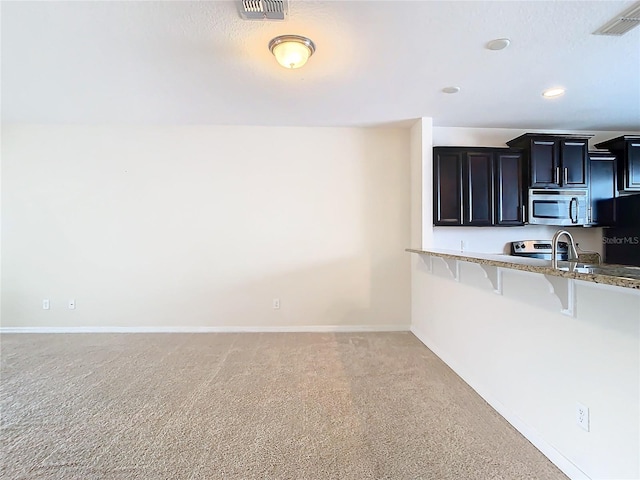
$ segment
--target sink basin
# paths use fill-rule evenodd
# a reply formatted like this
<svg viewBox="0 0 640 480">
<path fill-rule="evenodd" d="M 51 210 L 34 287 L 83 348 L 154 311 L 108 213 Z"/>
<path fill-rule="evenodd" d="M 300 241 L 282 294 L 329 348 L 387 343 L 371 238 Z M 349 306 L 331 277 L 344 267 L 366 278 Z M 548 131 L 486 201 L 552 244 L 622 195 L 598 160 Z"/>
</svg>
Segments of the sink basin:
<svg viewBox="0 0 640 480">
<path fill-rule="evenodd" d="M 575 272 L 582 273 L 593 273 L 595 267 L 591 266 L 577 266 L 575 267 L 558 267 L 558 270 Z"/>
<path fill-rule="evenodd" d="M 557 268 L 558 270 L 571 272 L 593 274 L 599 274 L 619 276 L 631 276 L 635 278 L 640 275 L 640 267 L 636 266 L 617 265 L 605 264 L 596 264 L 578 263 L 563 261 Z"/>
<path fill-rule="evenodd" d="M 564 262 L 560 262 L 564 265 L 558 267 L 557 266 L 558 270 L 575 272 L 582 273 L 594 273 L 595 269 L 601 268 L 601 264 L 588 264 L 584 263 Z"/>
</svg>

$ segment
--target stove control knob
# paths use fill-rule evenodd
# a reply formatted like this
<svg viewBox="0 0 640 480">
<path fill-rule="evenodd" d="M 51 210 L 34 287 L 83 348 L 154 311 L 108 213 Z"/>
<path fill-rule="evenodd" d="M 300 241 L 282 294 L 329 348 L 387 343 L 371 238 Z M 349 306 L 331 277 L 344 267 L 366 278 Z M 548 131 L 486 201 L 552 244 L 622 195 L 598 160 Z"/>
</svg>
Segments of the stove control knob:
<svg viewBox="0 0 640 480">
<path fill-rule="evenodd" d="M 520 249 L 520 245 L 516 244 L 515 247 L 515 249 Z"/>
</svg>

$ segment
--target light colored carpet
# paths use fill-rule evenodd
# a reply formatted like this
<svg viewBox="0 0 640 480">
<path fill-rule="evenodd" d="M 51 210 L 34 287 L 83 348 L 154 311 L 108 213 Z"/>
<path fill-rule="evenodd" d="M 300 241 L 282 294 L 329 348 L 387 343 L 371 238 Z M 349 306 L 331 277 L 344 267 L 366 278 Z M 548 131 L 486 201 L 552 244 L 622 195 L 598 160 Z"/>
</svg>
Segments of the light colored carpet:
<svg viewBox="0 0 640 480">
<path fill-rule="evenodd" d="M 1 477 L 9 479 L 507 479 L 567 479 L 564 475 L 410 333 L 286 333 L 244 334 L 25 334 L 1 336 Z"/>
</svg>

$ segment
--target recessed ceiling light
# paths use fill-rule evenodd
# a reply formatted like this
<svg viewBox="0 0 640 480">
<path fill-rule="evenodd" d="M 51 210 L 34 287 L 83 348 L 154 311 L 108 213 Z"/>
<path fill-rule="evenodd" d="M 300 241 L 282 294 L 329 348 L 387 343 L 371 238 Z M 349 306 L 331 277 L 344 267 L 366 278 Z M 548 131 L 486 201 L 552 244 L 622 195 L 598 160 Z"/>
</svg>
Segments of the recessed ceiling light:
<svg viewBox="0 0 640 480">
<path fill-rule="evenodd" d="M 561 96 L 565 93 L 565 89 L 561 87 L 554 87 L 545 90 L 542 92 L 542 96 L 546 98 L 553 98 Z"/>
<path fill-rule="evenodd" d="M 461 90 L 460 87 L 454 86 L 449 86 L 451 87 L 446 87 L 442 89 L 442 92 L 449 94 L 453 94 L 457 93 Z"/>
<path fill-rule="evenodd" d="M 510 40 L 507 38 L 502 38 L 500 39 L 496 39 L 491 41 L 487 43 L 486 48 L 490 50 L 495 50 L 493 51 L 501 50 L 507 48 L 510 44 Z"/>
</svg>

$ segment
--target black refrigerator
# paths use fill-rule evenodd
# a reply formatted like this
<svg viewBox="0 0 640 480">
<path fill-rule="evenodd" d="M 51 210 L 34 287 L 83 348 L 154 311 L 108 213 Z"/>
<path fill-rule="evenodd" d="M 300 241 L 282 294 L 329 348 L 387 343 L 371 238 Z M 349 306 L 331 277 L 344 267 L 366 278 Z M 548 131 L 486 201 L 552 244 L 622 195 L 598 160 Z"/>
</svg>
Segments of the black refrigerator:
<svg viewBox="0 0 640 480">
<path fill-rule="evenodd" d="M 636 266 L 640 266 L 640 194 L 633 194 L 619 197 L 615 199 L 616 207 L 616 227 L 603 228 L 603 246 L 604 260 L 606 263 Z"/>
</svg>

